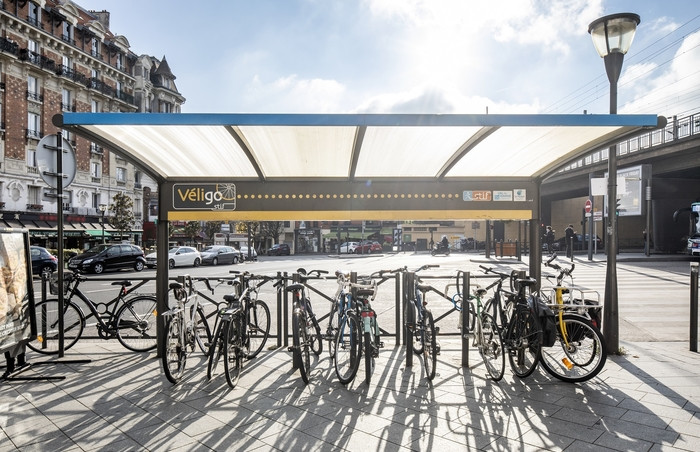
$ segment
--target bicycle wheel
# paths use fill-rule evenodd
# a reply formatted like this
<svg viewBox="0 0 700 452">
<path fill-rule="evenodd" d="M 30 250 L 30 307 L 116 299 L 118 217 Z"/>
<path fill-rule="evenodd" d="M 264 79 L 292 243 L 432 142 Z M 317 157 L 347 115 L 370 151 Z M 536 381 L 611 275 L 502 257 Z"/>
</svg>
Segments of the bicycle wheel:
<svg viewBox="0 0 700 452">
<path fill-rule="evenodd" d="M 530 309 L 524 309 L 517 312 L 512 321 L 515 322 L 513 330 L 512 341 L 509 352 L 509 360 L 511 368 L 517 377 L 524 378 L 532 374 L 535 370 L 539 361 L 540 353 L 540 331 L 534 315 Z"/>
<path fill-rule="evenodd" d="M 437 354 L 438 350 L 437 346 L 436 331 L 432 314 L 430 310 L 425 310 L 424 315 L 423 337 L 424 349 L 423 356 L 427 380 L 433 380 L 436 374 Z"/>
<path fill-rule="evenodd" d="M 307 384 L 309 383 L 309 378 L 311 363 L 309 338 L 307 337 L 306 316 L 301 310 L 299 310 L 293 314 L 293 348 L 294 358 L 298 364 L 302 380 Z"/>
<path fill-rule="evenodd" d="M 347 384 L 353 380 L 358 370 L 361 357 L 361 350 L 362 344 L 360 323 L 356 314 L 348 311 L 341 321 L 336 339 L 334 363 L 336 374 L 339 380 L 343 384 Z"/>
<path fill-rule="evenodd" d="M 323 337 L 321 333 L 321 329 L 315 316 L 310 316 L 310 324 L 307 323 L 307 337 L 310 343 L 310 347 L 314 354 L 318 356 L 322 353 L 323 345 Z"/>
<path fill-rule="evenodd" d="M 481 324 L 479 336 L 480 345 L 478 347 L 485 366 L 492 380 L 497 381 L 501 380 L 504 374 L 505 366 L 505 361 L 504 348 L 500 332 L 493 318 L 488 314 L 482 313 L 481 318 Z"/>
<path fill-rule="evenodd" d="M 233 389 L 237 384 L 241 371 L 243 358 L 242 341 L 241 334 L 243 330 L 243 320 L 239 313 L 228 322 L 224 338 L 223 347 L 224 369 L 228 385 Z"/>
<path fill-rule="evenodd" d="M 212 341 L 212 334 L 203 309 L 201 306 L 198 306 L 194 318 L 193 330 L 195 341 L 199 349 L 206 355 L 208 354 L 208 348 Z"/>
<path fill-rule="evenodd" d="M 30 349 L 43 354 L 53 354 L 58 353 L 59 340 L 58 315 L 58 299 L 50 299 L 45 301 L 40 302 L 35 305 L 35 311 L 37 327 L 37 338 L 27 343 Z M 70 349 L 78 340 L 82 335 L 85 324 L 85 317 L 81 309 L 69 300 L 64 300 L 64 350 Z"/>
<path fill-rule="evenodd" d="M 207 377 L 210 381 L 216 374 L 218 363 L 220 361 L 224 351 L 224 346 L 225 334 L 228 328 L 228 321 L 224 321 L 218 318 L 215 327 L 215 331 L 213 337 L 213 341 L 209 347 L 208 354 Z"/>
<path fill-rule="evenodd" d="M 119 310 L 116 315 L 117 338 L 124 347 L 130 350 L 138 352 L 143 352 L 154 350 L 157 345 L 156 325 L 157 311 L 157 301 L 155 297 L 147 297 L 136 297 L 126 301 Z"/>
<path fill-rule="evenodd" d="M 248 347 L 244 348 L 244 356 L 248 359 L 255 358 L 261 352 L 269 336 L 270 326 L 270 311 L 266 303 L 261 300 L 256 300 L 248 311 L 247 335 Z"/>
<path fill-rule="evenodd" d="M 176 384 L 181 380 L 185 368 L 187 355 L 185 344 L 182 343 L 182 337 L 181 330 L 184 319 L 181 312 L 171 316 L 167 316 L 165 320 L 165 330 L 166 334 L 165 341 L 165 349 L 162 358 L 163 369 L 166 377 L 171 383 Z"/>
<path fill-rule="evenodd" d="M 329 322 L 328 327 L 326 333 L 326 338 L 328 342 L 328 348 L 329 354 L 331 359 L 334 359 L 335 353 L 336 336 L 339 328 L 339 324 L 340 314 L 338 310 L 338 303 L 334 302 L 332 306 L 331 311 L 329 315 Z"/>
<path fill-rule="evenodd" d="M 411 340 L 412 346 L 414 353 L 419 355 L 423 353 L 423 339 L 422 334 L 418 334 L 421 327 L 421 320 L 419 317 L 419 312 L 415 304 L 411 301 L 406 305 L 405 316 L 407 327 L 407 340 Z"/>
<path fill-rule="evenodd" d="M 562 337 L 561 327 L 557 327 L 557 340 L 552 347 L 542 348 L 540 361 L 547 372 L 562 381 L 575 383 L 589 380 L 598 374 L 604 366 L 607 356 L 604 339 L 600 331 L 592 325 L 590 321 L 584 317 L 572 314 L 564 314 L 563 320 L 567 341 Z"/>
</svg>

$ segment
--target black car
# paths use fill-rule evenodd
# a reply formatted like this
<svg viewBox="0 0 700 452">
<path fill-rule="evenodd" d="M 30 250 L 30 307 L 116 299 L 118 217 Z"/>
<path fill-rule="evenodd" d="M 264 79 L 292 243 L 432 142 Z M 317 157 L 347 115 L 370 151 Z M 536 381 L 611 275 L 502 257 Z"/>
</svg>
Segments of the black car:
<svg viewBox="0 0 700 452">
<path fill-rule="evenodd" d="M 50 274 L 57 270 L 58 262 L 58 258 L 50 253 L 47 249 L 37 246 L 30 246 L 30 251 L 32 267 L 32 273 L 35 275 L 39 275 Z"/>
<path fill-rule="evenodd" d="M 288 244 L 275 244 L 272 248 L 267 251 L 267 256 L 271 256 L 290 255 L 292 253 Z"/>
<path fill-rule="evenodd" d="M 581 234 L 574 234 L 573 249 L 576 250 L 588 250 L 588 245 L 589 235 L 586 233 L 585 237 Z M 554 242 L 554 250 L 565 250 L 567 247 L 566 241 L 566 237 L 563 237 Z M 602 248 L 602 241 L 600 237 L 596 235 L 593 239 L 595 243 L 592 245 L 600 251 Z"/>
<path fill-rule="evenodd" d="M 214 265 L 223 264 L 236 264 L 242 260 L 241 253 L 233 247 L 217 245 L 207 247 L 201 251 L 202 264 L 210 264 Z"/>
<path fill-rule="evenodd" d="M 142 271 L 146 264 L 143 251 L 139 246 L 128 244 L 116 244 L 110 245 L 104 244 L 100 244 L 78 255 L 71 258 L 68 263 L 68 269 L 84 272 L 92 272 L 99 274 L 108 269 L 113 269 L 132 268 L 137 271 Z"/>
</svg>

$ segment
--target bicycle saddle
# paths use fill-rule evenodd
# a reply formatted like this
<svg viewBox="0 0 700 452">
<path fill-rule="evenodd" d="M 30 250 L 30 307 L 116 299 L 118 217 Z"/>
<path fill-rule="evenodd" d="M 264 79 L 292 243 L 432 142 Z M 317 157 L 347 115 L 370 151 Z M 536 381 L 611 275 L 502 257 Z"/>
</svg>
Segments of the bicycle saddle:
<svg viewBox="0 0 700 452">
<path fill-rule="evenodd" d="M 123 286 L 127 287 L 132 285 L 131 281 L 125 280 L 121 281 L 114 281 L 110 284 L 117 286 L 115 285 Z M 171 288 L 172 290 L 172 286 L 171 284 Z"/>
</svg>

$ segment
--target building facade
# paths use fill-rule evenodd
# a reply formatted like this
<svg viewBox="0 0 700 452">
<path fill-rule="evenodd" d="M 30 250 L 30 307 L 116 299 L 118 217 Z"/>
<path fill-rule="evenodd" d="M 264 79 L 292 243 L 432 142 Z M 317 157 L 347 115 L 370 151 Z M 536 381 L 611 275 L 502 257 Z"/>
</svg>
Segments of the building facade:
<svg viewBox="0 0 700 452">
<path fill-rule="evenodd" d="M 73 182 L 63 190 L 64 199 L 58 200 L 53 189 L 44 183 L 37 167 L 36 149 L 41 137 L 59 132 L 52 122 L 53 116 L 62 112 L 155 112 L 178 113 L 185 99 L 177 90 L 175 80 L 166 59 L 134 54 L 126 37 L 113 34 L 109 28 L 110 13 L 106 11 L 88 11 L 68 0 L 2 0 L 0 4 L 0 198 L 1 226 L 28 228 L 32 243 L 53 248 L 57 244 L 56 225 L 59 212 L 64 215 L 65 247 L 83 249 L 103 239 L 103 225 L 108 241 L 128 240 L 140 245 L 145 223 L 151 221 L 149 210 L 156 185 L 140 170 L 112 151 L 75 134 L 61 131 L 75 152 L 76 174 Z M 121 238 L 109 225 L 110 207 L 115 193 L 124 193 L 132 199 L 136 225 Z"/>
</svg>

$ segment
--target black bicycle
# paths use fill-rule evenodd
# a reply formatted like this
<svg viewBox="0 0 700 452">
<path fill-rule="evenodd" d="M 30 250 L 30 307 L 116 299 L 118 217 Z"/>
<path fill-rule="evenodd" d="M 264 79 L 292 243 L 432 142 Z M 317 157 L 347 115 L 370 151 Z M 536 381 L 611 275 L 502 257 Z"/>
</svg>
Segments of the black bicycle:
<svg viewBox="0 0 700 452">
<path fill-rule="evenodd" d="M 540 359 L 542 334 L 539 322 L 535 313 L 534 298 L 528 295 L 529 288 L 536 286 L 536 280 L 531 278 L 518 278 L 514 272 L 510 274 L 502 273 L 483 266 L 478 266 L 486 273 L 493 273 L 501 278 L 494 292 L 494 297 L 486 302 L 484 309 L 485 313 L 496 309 L 498 316 L 498 321 L 504 347 L 509 359 L 511 368 L 516 376 L 524 378 L 532 374 L 535 370 Z M 506 279 L 510 280 L 511 292 L 501 286 Z"/>
<path fill-rule="evenodd" d="M 89 279 L 79 273 L 64 273 L 64 291 L 63 326 L 64 350 L 70 349 L 81 337 L 87 327 L 95 326 L 98 337 L 105 340 L 116 338 L 127 349 L 137 352 L 145 352 L 155 349 L 157 344 L 156 335 L 157 302 L 155 297 L 142 295 L 126 298 L 134 289 L 126 289 L 133 284 L 127 280 L 111 282 L 112 286 L 119 286 L 118 296 L 105 303 L 92 301 L 80 288 L 80 284 Z M 38 331 L 37 338 L 27 344 L 29 348 L 39 353 L 50 354 L 58 353 L 59 337 L 59 300 L 51 298 L 34 305 Z M 82 301 L 89 310 L 87 316 L 74 299 L 75 296 Z M 56 294 L 56 285 L 52 281 L 50 288 L 52 294 Z M 95 323 L 87 322 L 93 318 Z"/>
<path fill-rule="evenodd" d="M 300 282 L 289 285 L 286 290 L 292 294 L 293 298 L 292 324 L 293 344 L 290 350 L 299 366 L 301 376 L 303 381 L 308 384 L 310 380 L 311 364 L 311 352 L 318 356 L 322 353 L 323 339 L 320 327 L 312 308 L 311 302 L 306 293 L 305 282 L 312 277 L 329 273 L 322 270 L 315 270 L 307 271 L 301 267 L 297 271 Z"/>
</svg>

